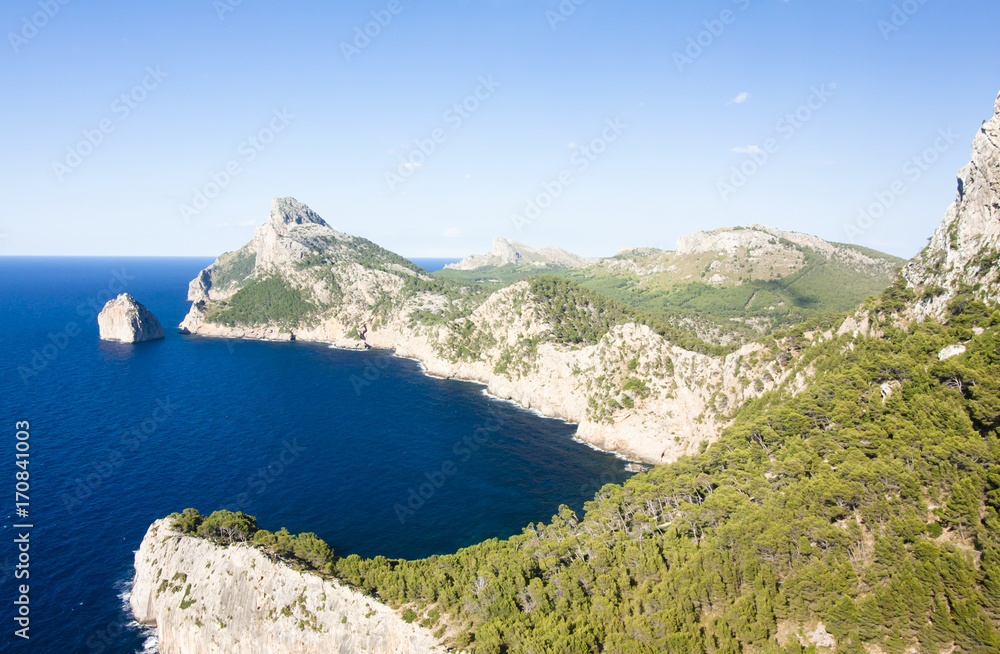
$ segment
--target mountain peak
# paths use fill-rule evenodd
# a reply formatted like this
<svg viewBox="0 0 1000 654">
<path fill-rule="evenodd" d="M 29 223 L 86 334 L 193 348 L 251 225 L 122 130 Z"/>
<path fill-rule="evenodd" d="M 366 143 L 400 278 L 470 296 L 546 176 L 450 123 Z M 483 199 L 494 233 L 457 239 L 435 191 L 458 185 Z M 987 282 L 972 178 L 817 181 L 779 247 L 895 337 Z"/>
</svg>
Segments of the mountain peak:
<svg viewBox="0 0 1000 654">
<path fill-rule="evenodd" d="M 306 205 L 291 197 L 275 197 L 272 202 L 272 207 L 269 219 L 269 224 L 276 228 L 294 225 L 313 224 L 328 226 L 324 220 Z"/>
</svg>

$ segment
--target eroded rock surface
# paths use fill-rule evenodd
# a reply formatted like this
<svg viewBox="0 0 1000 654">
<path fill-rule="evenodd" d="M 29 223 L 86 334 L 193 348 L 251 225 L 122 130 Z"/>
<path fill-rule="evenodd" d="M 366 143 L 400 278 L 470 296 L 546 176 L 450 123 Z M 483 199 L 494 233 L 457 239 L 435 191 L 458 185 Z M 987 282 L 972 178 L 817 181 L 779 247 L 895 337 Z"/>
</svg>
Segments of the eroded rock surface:
<svg viewBox="0 0 1000 654">
<path fill-rule="evenodd" d="M 100 339 L 105 340 L 132 343 L 162 339 L 165 337 L 162 325 L 148 309 L 129 294 L 125 293 L 107 302 L 97 318 L 100 332 Z"/>
<path fill-rule="evenodd" d="M 177 532 L 170 517 L 152 523 L 135 556 L 135 577 L 129 602 L 137 622 L 157 626 L 160 654 L 262 654 L 310 653 L 367 654 L 435 654 L 444 651 L 428 629 L 405 622 L 396 611 L 350 588 L 271 560 L 261 551 L 248 545 L 235 545 L 225 548 L 206 540 Z"/>
</svg>

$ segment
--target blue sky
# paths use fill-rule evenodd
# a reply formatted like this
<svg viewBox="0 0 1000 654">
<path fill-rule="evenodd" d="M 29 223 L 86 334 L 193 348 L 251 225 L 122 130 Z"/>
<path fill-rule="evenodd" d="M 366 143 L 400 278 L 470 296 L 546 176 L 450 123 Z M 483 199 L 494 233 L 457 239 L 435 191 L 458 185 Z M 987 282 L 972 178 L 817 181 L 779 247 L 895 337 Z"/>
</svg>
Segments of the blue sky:
<svg viewBox="0 0 1000 654">
<path fill-rule="evenodd" d="M 971 139 L 992 110 L 1000 85 L 1000 4 L 991 1 L 753 0 L 694 2 L 579 0 L 383 0 L 343 3 L 218 0 L 118 3 L 75 0 L 9 0 L 0 7 L 0 75 L 6 91 L 0 132 L 4 209 L 0 216 L 0 255 L 213 255 L 242 246 L 267 216 L 272 196 L 293 195 L 340 230 L 364 236 L 407 256 L 459 256 L 488 250 L 492 236 L 506 236 L 534 246 L 556 245 L 593 257 L 640 245 L 671 249 L 684 232 L 757 222 L 910 257 L 923 247 L 955 195 L 955 174 L 968 161 Z"/>
</svg>

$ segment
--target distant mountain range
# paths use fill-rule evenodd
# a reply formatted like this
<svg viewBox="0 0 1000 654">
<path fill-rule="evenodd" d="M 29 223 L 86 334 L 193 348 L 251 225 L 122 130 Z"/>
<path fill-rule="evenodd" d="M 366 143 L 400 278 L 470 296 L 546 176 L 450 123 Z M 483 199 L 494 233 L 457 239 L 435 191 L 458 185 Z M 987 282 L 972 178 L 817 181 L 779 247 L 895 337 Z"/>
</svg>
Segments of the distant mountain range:
<svg viewBox="0 0 1000 654">
<path fill-rule="evenodd" d="M 497 236 L 493 241 L 492 251 L 484 255 L 471 255 L 460 262 L 446 265 L 445 269 L 458 270 L 473 270 L 486 267 L 495 267 L 507 265 L 526 265 L 542 268 L 552 266 L 572 268 L 587 266 L 597 260 L 579 256 L 557 247 L 535 248 Z"/>
<path fill-rule="evenodd" d="M 535 249 L 496 237 L 492 254 L 474 255 L 437 273 L 438 277 L 469 282 L 505 284 L 546 272 L 573 280 L 608 297 L 694 329 L 705 340 L 721 343 L 741 340 L 821 314 L 851 310 L 867 296 L 878 293 L 890 283 L 906 260 L 862 247 L 828 242 L 813 236 L 756 225 L 688 234 L 679 239 L 675 252 L 645 247 L 626 249 L 611 258 L 589 259 L 555 248 Z"/>
</svg>

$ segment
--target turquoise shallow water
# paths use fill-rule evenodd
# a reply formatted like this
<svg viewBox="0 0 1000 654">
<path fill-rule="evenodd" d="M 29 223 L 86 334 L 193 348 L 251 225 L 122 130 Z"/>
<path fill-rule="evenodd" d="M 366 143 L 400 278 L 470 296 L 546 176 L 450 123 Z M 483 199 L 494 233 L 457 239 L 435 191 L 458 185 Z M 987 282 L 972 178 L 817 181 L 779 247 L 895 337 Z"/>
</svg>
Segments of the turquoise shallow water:
<svg viewBox="0 0 1000 654">
<path fill-rule="evenodd" d="M 317 532 L 340 554 L 417 558 L 452 551 L 488 538 L 513 535 L 529 522 L 548 519 L 563 502 L 579 510 L 603 483 L 625 480 L 624 462 L 574 441 L 575 426 L 544 418 L 484 395 L 482 385 L 426 377 L 417 362 L 395 358 L 388 351 L 344 352 L 318 344 L 212 340 L 178 334 L 175 328 L 187 310 L 186 284 L 209 259 L 0 258 L 0 387 L 1 463 L 7 468 L 3 528 L 0 539 L 2 651 L 57 652 L 135 652 L 152 643 L 123 609 L 134 554 L 150 521 L 192 505 L 205 513 L 220 508 L 240 509 L 257 516 L 262 528 Z M 31 639 L 26 647 L 13 637 L 16 558 L 14 500 L 15 421 L 30 421 Z M 166 340 L 134 346 L 99 342 L 95 316 L 103 301 L 125 289 L 157 314 L 167 332 Z"/>
</svg>

